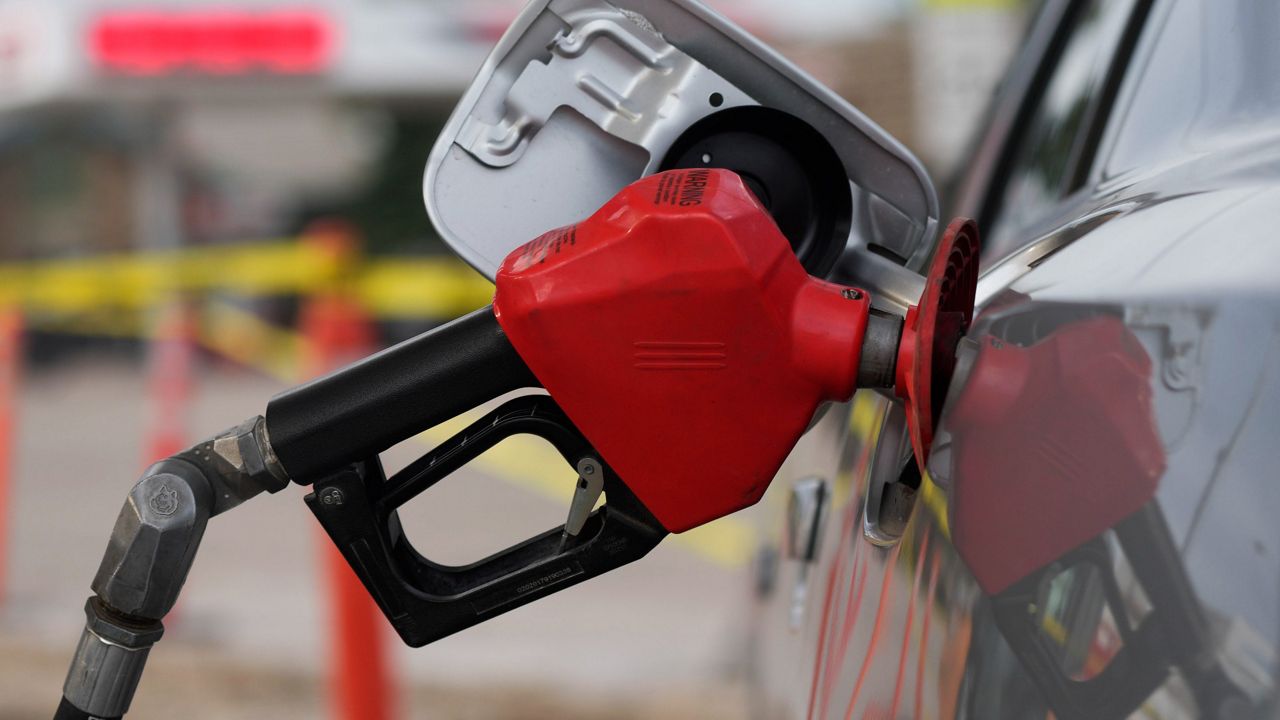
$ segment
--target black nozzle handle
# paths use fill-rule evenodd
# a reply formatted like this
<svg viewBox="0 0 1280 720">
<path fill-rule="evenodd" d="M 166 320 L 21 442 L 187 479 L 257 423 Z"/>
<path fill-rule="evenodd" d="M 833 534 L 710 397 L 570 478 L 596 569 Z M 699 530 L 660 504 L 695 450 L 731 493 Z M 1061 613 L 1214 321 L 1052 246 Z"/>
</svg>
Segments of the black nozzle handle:
<svg viewBox="0 0 1280 720">
<path fill-rule="evenodd" d="M 506 401 L 388 479 L 378 458 L 344 467 L 316 481 L 304 500 L 400 636 L 410 646 L 419 647 L 644 557 L 668 533 L 575 427 L 550 396 L 527 395 Z M 400 508 L 500 442 L 516 435 L 533 435 L 549 443 L 570 467 L 578 467 L 586 459 L 594 459 L 607 503 L 591 514 L 571 536 L 561 525 L 467 566 L 450 566 L 434 562 L 412 546 L 398 515 Z"/>
<path fill-rule="evenodd" d="M 305 485 L 346 465 L 366 459 L 418 433 L 515 389 L 538 386 L 538 382 L 514 349 L 488 306 L 318 379 L 279 394 L 269 402 L 265 417 L 270 443 L 287 473 L 295 481 Z"/>
</svg>

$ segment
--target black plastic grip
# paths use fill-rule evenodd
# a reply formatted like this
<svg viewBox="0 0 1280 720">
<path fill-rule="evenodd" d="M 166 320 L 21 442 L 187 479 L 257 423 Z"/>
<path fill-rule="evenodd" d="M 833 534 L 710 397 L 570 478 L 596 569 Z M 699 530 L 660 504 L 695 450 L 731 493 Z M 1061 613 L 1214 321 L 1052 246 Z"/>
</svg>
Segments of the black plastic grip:
<svg viewBox="0 0 1280 720">
<path fill-rule="evenodd" d="M 413 648 L 432 642 L 641 558 L 661 541 L 667 532 L 579 432 L 549 395 L 525 395 L 505 402 L 388 479 L 378 458 L 343 468 L 314 482 L 314 491 L 305 497 L 306 503 L 403 640 Z M 585 458 L 597 458 L 607 504 L 589 515 L 577 536 L 569 537 L 562 525 L 467 566 L 447 566 L 430 560 L 413 547 L 401 524 L 397 509 L 505 439 L 522 433 L 546 440 L 572 468 Z"/>
<path fill-rule="evenodd" d="M 120 720 L 120 718 L 107 718 L 90 714 L 77 708 L 64 697 L 63 697 L 55 713 L 53 720 Z"/>
<path fill-rule="evenodd" d="M 271 445 L 287 473 L 295 481 L 305 485 L 346 465 L 369 458 L 399 442 L 507 392 L 526 387 L 535 387 L 539 384 L 514 349 L 488 306 L 318 379 L 275 396 L 267 406 L 266 423 Z"/>
</svg>

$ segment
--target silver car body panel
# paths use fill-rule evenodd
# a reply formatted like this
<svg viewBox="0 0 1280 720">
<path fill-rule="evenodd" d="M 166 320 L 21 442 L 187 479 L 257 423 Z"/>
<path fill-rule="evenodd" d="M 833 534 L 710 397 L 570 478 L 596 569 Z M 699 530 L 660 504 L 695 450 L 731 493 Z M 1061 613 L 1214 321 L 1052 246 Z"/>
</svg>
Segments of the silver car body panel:
<svg viewBox="0 0 1280 720">
<path fill-rule="evenodd" d="M 1201 667 L 1216 667 L 1237 696 L 1214 708 L 1180 669 L 1171 669 L 1130 718 L 1273 718 L 1280 707 L 1280 522 L 1280 443 L 1280 245 L 1273 237 L 1280 222 L 1280 87 L 1273 74 L 1277 9 L 1267 3 L 1154 0 L 1147 24 L 1162 31 L 1143 35 L 1124 83 L 1085 186 L 1055 204 L 1006 257 L 989 257 L 978 288 L 978 316 L 969 338 L 1030 347 L 1085 318 L 1115 318 L 1150 361 L 1150 418 L 1163 466 L 1147 509 L 1162 516 L 1188 597 L 1207 620 L 1207 639 L 1194 654 Z M 757 718 L 1044 718 L 1048 713 L 1043 670 L 1024 663 L 995 619 L 993 598 L 985 595 L 954 541 L 956 501 L 973 476 L 957 472 L 952 401 L 944 411 L 929 470 L 904 533 L 890 539 L 873 520 L 899 470 L 892 401 L 865 391 L 849 406 L 832 409 L 796 449 L 761 505 L 762 527 L 776 527 L 791 482 L 813 474 L 831 478 L 833 499 L 815 560 L 777 562 L 751 610 L 749 669 Z M 1013 100 L 997 108 L 959 195 L 958 211 L 980 215 L 998 186 L 1019 95 L 1032 91 L 1033 65 L 1012 70 Z M 1043 626 L 1083 658 L 1106 667 L 1109 624 L 1082 590 L 1078 612 Z M 1007 452 L 1034 445 L 1066 447 L 1066 455 L 1045 458 L 1045 464 L 1079 461 L 1086 450 L 1039 424 L 1028 424 L 1002 439 Z M 1140 618 L 1153 604 L 1112 539 L 1108 540 L 1124 608 Z M 1055 26 L 1083 3 L 1050 0 L 1028 43 L 1049 47 Z M 1118 134 L 1142 140 L 1143 162 L 1104 176 Z M 1208 59 L 1200 75 L 1168 60 L 1194 53 Z M 1148 101 L 1147 117 L 1132 114 L 1135 93 L 1170 97 Z M 807 600 L 798 631 L 792 589 L 799 583 Z M 1183 642 L 1187 627 L 1166 630 L 1167 641 Z M 964 374 L 949 399 L 975 387 Z M 1034 505 L 1028 509 L 1052 519 L 1060 508 Z M 1082 717 L 1117 717 L 1100 711 Z"/>
</svg>

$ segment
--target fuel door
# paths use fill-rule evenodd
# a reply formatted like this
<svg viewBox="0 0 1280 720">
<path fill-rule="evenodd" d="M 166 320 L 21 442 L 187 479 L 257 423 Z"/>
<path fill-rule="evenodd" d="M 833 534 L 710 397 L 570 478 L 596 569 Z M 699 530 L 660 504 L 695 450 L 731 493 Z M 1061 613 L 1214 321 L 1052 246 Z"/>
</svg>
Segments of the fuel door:
<svg viewBox="0 0 1280 720">
<path fill-rule="evenodd" d="M 430 155 L 424 178 L 425 205 L 438 231 L 458 255 L 491 279 L 509 251 L 550 229 L 582 220 L 633 180 L 672 168 L 722 167 L 737 172 L 774 217 L 811 275 L 839 275 L 874 292 L 878 302 L 901 307 L 915 300 L 920 287 L 916 273 L 928 259 L 937 232 L 939 212 L 935 190 L 923 167 L 902 145 L 849 104 L 736 25 L 694 0 L 534 0 L 524 9 L 493 50 L 452 115 Z"/>
</svg>

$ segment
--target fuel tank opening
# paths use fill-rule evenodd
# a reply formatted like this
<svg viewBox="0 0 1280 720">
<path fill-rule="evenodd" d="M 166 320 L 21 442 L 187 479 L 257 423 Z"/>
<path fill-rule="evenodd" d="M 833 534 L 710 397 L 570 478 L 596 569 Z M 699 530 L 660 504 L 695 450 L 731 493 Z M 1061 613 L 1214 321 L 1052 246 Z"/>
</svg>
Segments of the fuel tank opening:
<svg viewBox="0 0 1280 720">
<path fill-rule="evenodd" d="M 709 167 L 728 169 L 738 174 L 771 215 L 808 273 L 822 278 L 830 271 L 847 241 L 851 225 L 852 200 L 847 173 L 835 150 L 817 130 L 798 118 L 778 109 L 745 105 L 716 112 L 693 124 L 677 139 L 661 163 L 661 170 Z"/>
</svg>

